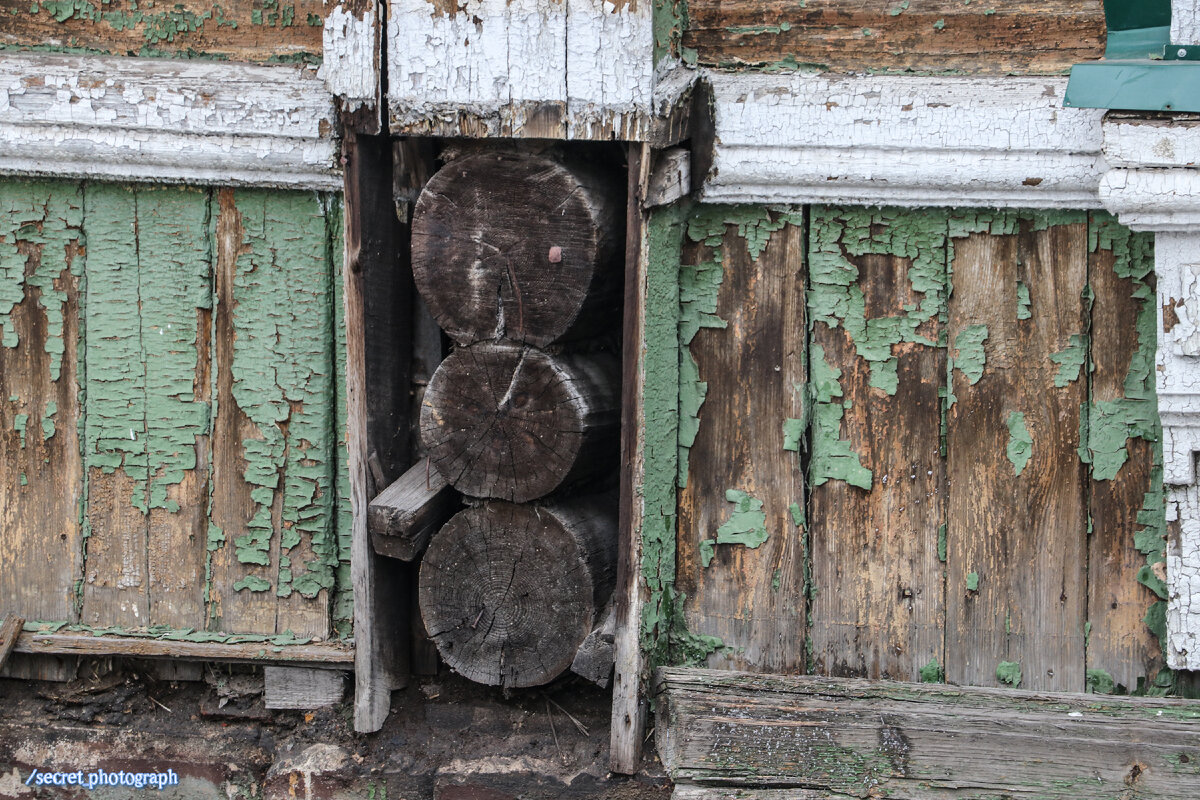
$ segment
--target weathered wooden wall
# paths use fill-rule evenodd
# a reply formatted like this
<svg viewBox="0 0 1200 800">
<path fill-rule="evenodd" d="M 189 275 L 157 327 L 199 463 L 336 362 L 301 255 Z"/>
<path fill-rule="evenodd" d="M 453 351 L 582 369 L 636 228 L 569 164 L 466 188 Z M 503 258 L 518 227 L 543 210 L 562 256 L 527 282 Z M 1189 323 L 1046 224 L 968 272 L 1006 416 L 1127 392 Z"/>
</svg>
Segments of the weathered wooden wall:
<svg viewBox="0 0 1200 800">
<path fill-rule="evenodd" d="M 1172 683 L 1163 666 L 1163 517 L 1160 438 L 1153 384 L 1155 316 L 1151 236 L 1132 233 L 1104 214 L 818 207 L 787 212 L 753 207 L 709 207 L 692 216 L 680 269 L 680 484 L 677 587 L 688 596 L 683 616 L 693 641 L 708 641 L 710 666 L 1067 691 L 1161 691 Z M 676 661 L 696 660 L 695 652 L 675 652 Z"/>
<path fill-rule="evenodd" d="M 5 402 L 0 407 L 0 544 L 6 569 L 0 571 L 0 609 L 38 622 L 80 624 L 87 629 L 155 629 L 210 641 L 202 631 L 322 639 L 349 632 L 348 525 L 341 395 L 340 198 L 315 193 L 7 180 L 0 183 L 0 372 Z"/>
<path fill-rule="evenodd" d="M 198 57 L 257 62 L 297 61 L 320 62 L 322 51 L 322 27 L 326 15 L 334 6 L 315 0 L 235 0 L 225 3 L 197 0 L 157 4 L 135 0 L 102 0 L 75 2 L 64 0 L 0 0 L 0 49 L 29 49 L 152 57 Z"/>
<path fill-rule="evenodd" d="M 689 0 L 680 43 L 683 59 L 707 66 L 736 69 L 763 68 L 775 71 L 808 67 L 851 72 L 903 72 L 1007 75 L 1065 73 L 1074 63 L 1099 58 L 1103 52 L 1105 23 L 1102 0 L 1051 0 L 1044 2 L 1005 0 L 972 3 L 948 0 Z"/>
</svg>

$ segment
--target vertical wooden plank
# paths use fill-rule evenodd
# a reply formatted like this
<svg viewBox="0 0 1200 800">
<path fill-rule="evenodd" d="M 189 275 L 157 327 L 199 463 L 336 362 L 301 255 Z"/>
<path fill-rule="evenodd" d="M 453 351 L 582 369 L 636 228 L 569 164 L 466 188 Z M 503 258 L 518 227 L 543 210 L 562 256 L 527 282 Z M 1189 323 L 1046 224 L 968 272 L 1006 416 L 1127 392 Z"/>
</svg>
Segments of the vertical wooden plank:
<svg viewBox="0 0 1200 800">
<path fill-rule="evenodd" d="M 80 452 L 79 323 L 84 262 L 82 230 L 84 199 L 80 184 L 64 182 L 29 182 L 0 179 L 0 532 L 0 604 L 6 612 L 37 620 L 76 620 L 78 583 L 82 561 L 82 530 L 79 523 L 84 484 Z"/>
<path fill-rule="evenodd" d="M 1085 476 L 1078 457 L 1080 410 L 1086 398 L 1086 376 L 1071 366 L 1087 355 L 1080 338 L 1087 330 L 1087 223 L 1083 214 L 980 213 L 973 217 L 951 217 L 952 255 L 948 331 L 953 363 L 947 424 L 948 526 L 946 678 L 949 682 L 976 685 L 1016 685 L 1035 690 L 1080 691 L 1084 688 L 1084 633 L 1087 577 Z"/>
<path fill-rule="evenodd" d="M 945 520 L 945 474 L 940 450 L 941 402 L 939 391 L 945 374 L 944 321 L 946 294 L 946 214 L 940 211 L 872 210 L 813 207 L 810 219 L 809 312 L 813 321 L 810 357 L 815 391 L 811 499 L 812 597 L 811 630 L 813 669 L 822 674 L 914 681 L 937 678 L 944 663 L 944 580 L 938 540 Z"/>
<path fill-rule="evenodd" d="M 769 672 L 799 672 L 805 668 L 805 533 L 797 509 L 805 498 L 795 437 L 804 417 L 806 334 L 804 296 L 804 230 L 801 218 L 752 207 L 717 208 L 701 210 L 689 223 L 688 236 L 695 245 L 686 249 L 681 272 L 681 343 L 691 342 L 690 353 L 681 353 L 681 446 L 691 445 L 687 465 L 680 463 L 681 490 L 679 503 L 677 584 L 687 597 L 686 616 L 689 631 L 719 638 L 725 645 L 707 657 L 709 665 Z"/>
<path fill-rule="evenodd" d="M 291 633 L 302 638 L 324 638 L 329 632 L 328 605 L 338 559 L 335 512 L 334 357 L 332 345 L 331 285 L 324 214 L 319 197 L 307 193 L 246 190 L 219 196 L 220 213 L 229 221 L 217 221 L 221 252 L 236 258 L 218 258 L 217 291 L 218 414 L 230 416 L 230 422 L 218 422 L 213 517 L 224 538 L 213 558 L 213 588 L 218 629 L 251 633 Z"/>
<path fill-rule="evenodd" d="M 147 503 L 147 551 L 149 625 L 204 629 L 205 622 L 203 587 L 208 521 L 210 390 L 209 378 L 212 293 L 212 246 L 209 227 L 209 191 L 183 188 L 141 188 L 137 190 L 140 323 L 145 361 L 145 417 L 148 466 Z"/>
<path fill-rule="evenodd" d="M 353 521 L 351 549 L 354 602 L 355 668 L 355 730 L 362 732 L 379 731 L 390 711 L 390 690 L 406 685 L 408 670 L 407 598 L 410 590 L 399 581 L 388 580 L 388 560 L 373 554 L 366 525 L 369 494 L 367 461 L 369 421 L 368 400 L 369 381 L 366 334 L 367 296 L 372 271 L 385 271 L 395 260 L 394 215 L 391 204 L 391 148 L 386 139 L 348 134 L 345 140 L 345 267 L 344 272 L 349 475 Z"/>
<path fill-rule="evenodd" d="M 614 613 L 617 621 L 614 642 L 615 657 L 610 742 L 610 769 L 618 774 L 632 775 L 639 769 L 647 711 L 646 690 L 647 669 L 640 635 L 646 588 L 641 577 L 642 553 L 641 531 L 645 517 L 641 488 L 645 479 L 645 416 L 643 409 L 646 361 L 643 344 L 646 336 L 645 315 L 648 300 L 649 216 L 642 203 L 651 173 L 652 153 L 648 144 L 628 146 L 626 237 L 622 341 L 621 465 L 617 576 L 614 591 Z"/>
<path fill-rule="evenodd" d="M 85 411 L 85 461 L 88 477 L 86 561 L 81 621 L 92 626 L 134 626 L 146 624 L 149 616 L 146 512 L 147 508 L 146 363 L 139 306 L 141 291 L 137 239 L 139 231 L 136 189 L 122 185 L 89 183 L 85 192 L 88 263 L 86 286 Z"/>
<path fill-rule="evenodd" d="M 1136 691 L 1143 682 L 1151 687 L 1164 664 L 1160 642 L 1143 620 L 1157 596 L 1143 581 L 1157 583 L 1153 571 L 1147 572 L 1147 554 L 1161 547 L 1161 540 L 1142 543 L 1142 538 L 1161 536 L 1161 460 L 1155 396 L 1156 302 L 1153 273 L 1153 234 L 1135 234 L 1104 213 L 1090 216 L 1089 279 L 1094 295 L 1091 326 L 1091 393 L 1089 408 L 1087 455 L 1091 474 L 1089 508 L 1092 530 L 1089 538 L 1087 675 L 1089 688 L 1095 691 Z"/>
</svg>

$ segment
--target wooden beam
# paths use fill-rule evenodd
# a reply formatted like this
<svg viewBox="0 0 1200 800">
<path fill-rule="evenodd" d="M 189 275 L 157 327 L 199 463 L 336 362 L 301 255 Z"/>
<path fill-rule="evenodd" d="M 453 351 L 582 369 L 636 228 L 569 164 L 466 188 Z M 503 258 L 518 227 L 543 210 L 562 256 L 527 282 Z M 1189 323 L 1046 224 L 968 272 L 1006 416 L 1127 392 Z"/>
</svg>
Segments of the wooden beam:
<svg viewBox="0 0 1200 800">
<path fill-rule="evenodd" d="M 374 550 L 378 554 L 406 561 L 413 561 L 419 558 L 433 533 L 449 518 L 453 509 L 455 494 L 441 474 L 431 468 L 428 458 L 424 457 L 371 501 L 368 512 L 368 525 Z"/>
<path fill-rule="evenodd" d="M 872 796 L 942 800 L 989 797 L 1108 800 L 1135 796 L 1143 800 L 1194 796 L 1200 766 L 1200 702 L 1176 699 L 1042 693 L 924 684 L 765 675 L 686 669 L 663 669 L 657 675 L 659 755 L 675 783 L 725 787 L 811 790 L 827 800 Z M 720 792 L 679 797 L 726 798 Z M 760 800 L 781 796 L 763 793 Z"/>
<path fill-rule="evenodd" d="M 269 709 L 294 709 L 307 710 L 333 705 L 341 701 L 345 687 L 345 672 L 289 666 L 266 666 L 264 670 L 264 706 Z"/>
<path fill-rule="evenodd" d="M 5 619 L 3 624 L 0 628 L 0 670 L 3 668 L 13 650 L 24 624 L 24 620 L 16 615 L 9 615 Z"/>
<path fill-rule="evenodd" d="M 347 669 L 355 660 L 355 649 L 334 643 L 276 645 L 269 641 L 229 643 L 215 642 L 195 642 L 154 638 L 126 637 L 111 635 L 97 636 L 86 633 L 40 633 L 24 632 L 17 641 L 13 652 L 24 654 L 100 656 L 119 656 L 139 658 L 172 658 L 237 663 L 283 662 L 323 669 Z"/>
</svg>

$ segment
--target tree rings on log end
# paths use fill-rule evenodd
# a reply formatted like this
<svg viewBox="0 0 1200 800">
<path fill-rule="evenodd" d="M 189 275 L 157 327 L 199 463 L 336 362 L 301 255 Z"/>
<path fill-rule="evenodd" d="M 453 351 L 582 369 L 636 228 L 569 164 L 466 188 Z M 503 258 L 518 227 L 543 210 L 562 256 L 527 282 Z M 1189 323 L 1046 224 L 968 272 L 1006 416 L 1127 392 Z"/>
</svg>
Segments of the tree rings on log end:
<svg viewBox="0 0 1200 800">
<path fill-rule="evenodd" d="M 593 629 L 598 611 L 610 597 L 615 578 L 616 544 L 615 498 L 609 497 L 565 504 L 536 506 L 494 502 L 461 511 L 436 534 L 423 559 L 419 579 L 419 601 L 425 626 L 445 661 L 458 673 L 478 683 L 516 688 L 543 685 L 568 670 L 580 645 Z"/>
<path fill-rule="evenodd" d="M 596 174 L 590 167 L 564 165 L 548 157 L 530 154 L 494 153 L 472 155 L 450 162 L 435 174 L 422 191 L 414 211 L 411 239 L 412 267 L 416 284 L 438 324 L 459 345 L 501 338 L 542 346 L 568 336 L 590 334 L 589 323 L 604 323 L 602 312 L 619 309 L 620 269 L 616 268 L 623 246 L 623 183 Z"/>
<path fill-rule="evenodd" d="M 506 343 L 482 343 L 456 349 L 437 369 L 424 394 L 421 412 L 421 435 L 432 465 L 459 491 L 469 496 L 523 502 L 542 497 L 562 486 L 574 484 L 590 476 L 612 472 L 619 446 L 619 365 L 614 355 L 552 356 L 536 348 Z"/>
</svg>

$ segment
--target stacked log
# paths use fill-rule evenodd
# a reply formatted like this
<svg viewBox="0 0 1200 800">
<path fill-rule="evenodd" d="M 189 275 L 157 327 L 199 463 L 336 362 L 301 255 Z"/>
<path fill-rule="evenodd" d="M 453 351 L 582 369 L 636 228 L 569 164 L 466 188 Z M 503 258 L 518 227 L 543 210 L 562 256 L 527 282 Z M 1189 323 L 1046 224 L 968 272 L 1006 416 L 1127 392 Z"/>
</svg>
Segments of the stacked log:
<svg viewBox="0 0 1200 800">
<path fill-rule="evenodd" d="M 420 568 L 419 601 L 425 626 L 444 660 L 463 676 L 485 684 L 516 687 L 543 685 L 569 669 L 581 645 L 594 630 L 611 593 L 616 561 L 616 515 L 613 495 L 586 495 L 605 488 L 616 471 L 620 425 L 619 359 L 597 343 L 597 336 L 619 324 L 623 205 L 620 180 L 608 180 L 593 167 L 542 154 L 479 151 L 450 160 L 428 183 L 414 207 L 412 261 L 416 285 L 435 319 L 456 346 L 433 374 L 422 401 L 421 434 L 431 467 L 465 498 L 466 507 L 434 534 Z"/>
</svg>

